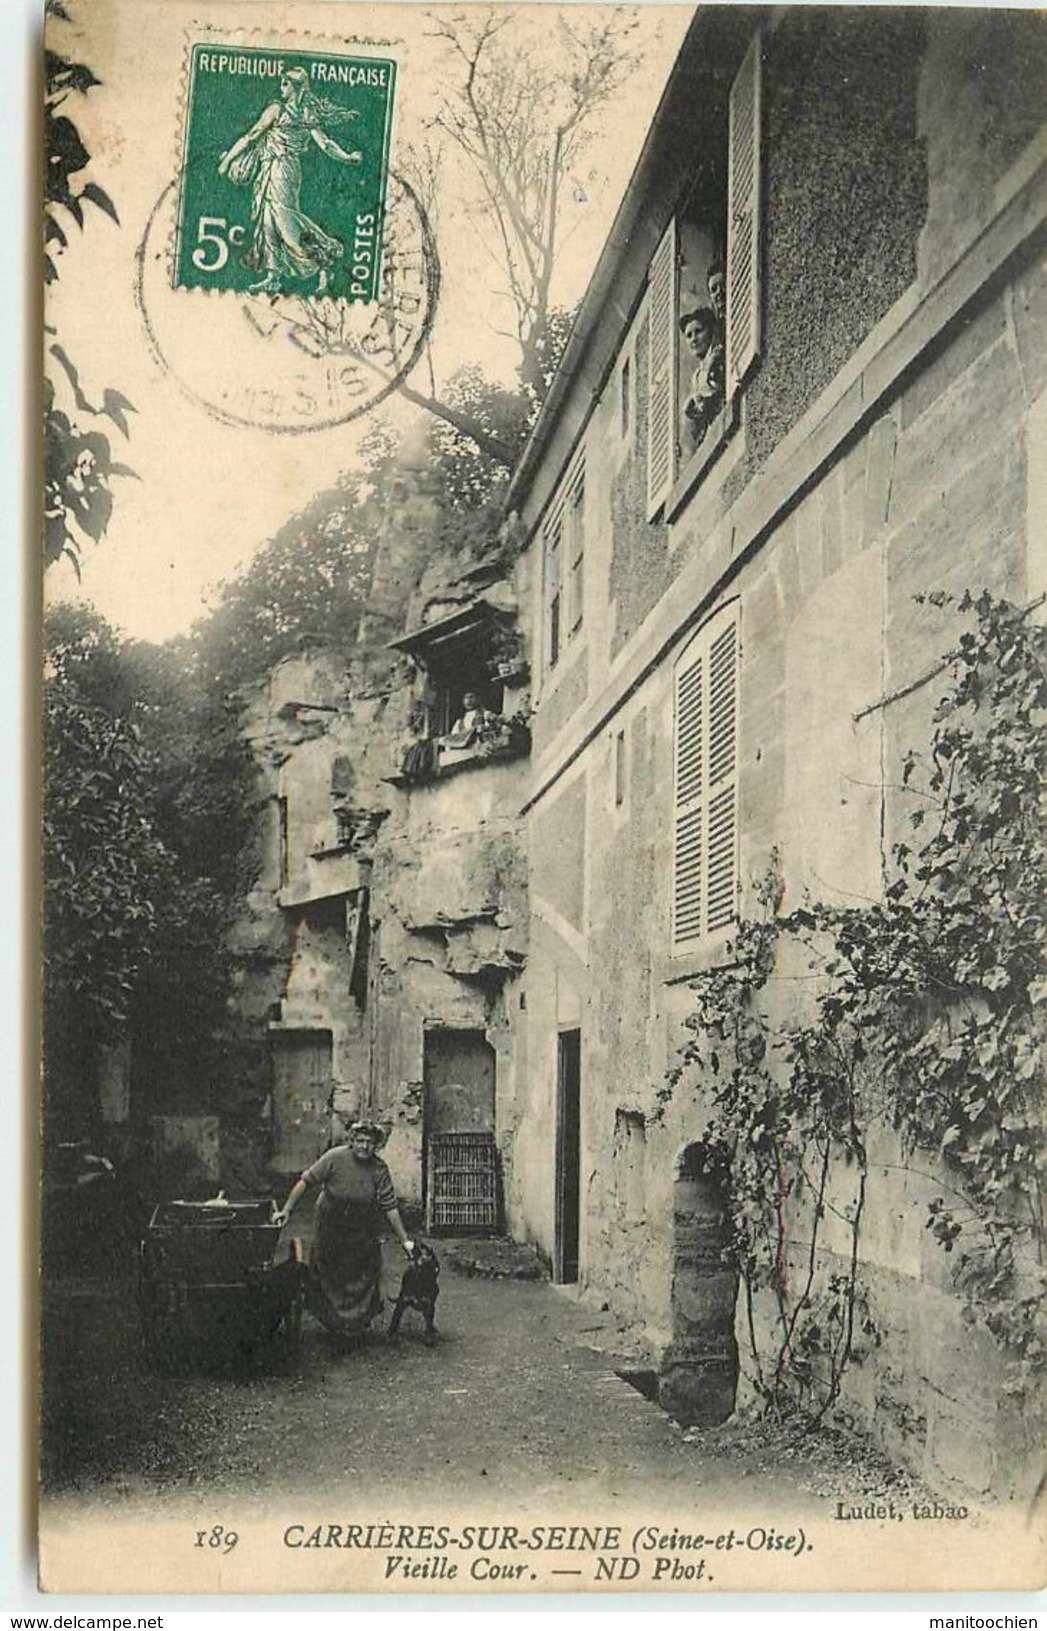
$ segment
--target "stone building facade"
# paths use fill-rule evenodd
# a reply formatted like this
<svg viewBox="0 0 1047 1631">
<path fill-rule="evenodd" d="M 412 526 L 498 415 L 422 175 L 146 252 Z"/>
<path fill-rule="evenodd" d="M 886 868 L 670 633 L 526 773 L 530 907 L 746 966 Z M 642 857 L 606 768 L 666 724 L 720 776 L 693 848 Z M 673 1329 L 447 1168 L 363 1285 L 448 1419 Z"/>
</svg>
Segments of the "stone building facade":
<svg viewBox="0 0 1047 1631">
<path fill-rule="evenodd" d="M 380 545 L 369 610 L 352 657 L 318 648 L 284 660 L 249 700 L 244 725 L 259 775 L 260 837 L 258 875 L 230 936 L 239 971 L 233 1002 L 238 1022 L 267 1039 L 271 1168 L 279 1184 L 312 1162 L 351 1117 L 368 1114 L 391 1129 L 386 1154 L 403 1205 L 434 1219 L 432 1143 L 441 1134 L 481 1135 L 491 1152 L 489 1228 L 503 1221 L 504 1104 L 511 1101 L 509 996 L 526 958 L 526 874 L 520 832 L 528 746 L 528 668 L 518 629 L 519 589 L 511 569 L 434 549 L 435 510 L 427 498 L 424 464 L 406 458 L 388 502 L 388 535 Z"/>
<path fill-rule="evenodd" d="M 700 1291 L 686 1233 L 707 1204 L 692 1156 L 705 1124 L 700 1094 L 653 1112 L 690 1008 L 689 980 L 719 957 L 737 917 L 756 915 L 755 883 L 778 852 L 787 902 L 877 900 L 903 816 L 892 786 L 904 750 L 926 739 L 935 690 L 922 682 L 955 637 L 948 612 L 913 600 L 920 591 L 986 588 L 1024 604 L 1045 589 L 1047 397 L 1047 137 L 1040 94 L 1047 68 L 1047 23 L 1035 13 L 708 8 L 696 14 L 509 497 L 529 542 L 534 746 L 526 800 L 530 959 L 507 1018 L 513 1067 L 508 1222 L 550 1256 L 557 1278 L 586 1286 L 647 1333 L 664 1366 L 700 1374 L 708 1327 L 693 1315 Z M 965 1328 L 940 1252 L 925 1230 L 928 1184 L 887 1136 L 872 1156 L 863 1264 L 888 1341 L 846 1381 L 846 1408 L 936 1480 L 979 1491 L 1005 1488 L 1021 1427 L 1008 1421 L 995 1350 Z M 725 1352 L 740 1314 L 730 1278 L 704 1290 L 704 1308 L 718 1304 Z"/>
</svg>

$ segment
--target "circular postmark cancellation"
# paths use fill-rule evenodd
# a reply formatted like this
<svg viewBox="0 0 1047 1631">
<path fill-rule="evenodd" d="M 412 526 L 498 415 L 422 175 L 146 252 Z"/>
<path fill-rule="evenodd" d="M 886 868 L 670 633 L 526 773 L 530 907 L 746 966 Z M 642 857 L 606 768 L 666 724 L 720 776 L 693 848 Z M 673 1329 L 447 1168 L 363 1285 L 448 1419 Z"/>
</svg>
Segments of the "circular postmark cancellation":
<svg viewBox="0 0 1047 1631">
<path fill-rule="evenodd" d="M 440 268 L 430 225 L 413 189 L 387 167 L 395 75 L 392 60 L 199 43 L 191 49 L 182 164 L 155 204 L 136 252 L 134 291 L 153 355 L 186 396 L 222 422 L 290 434 L 340 425 L 366 413 L 397 388 L 421 357 L 436 309 Z"/>
</svg>

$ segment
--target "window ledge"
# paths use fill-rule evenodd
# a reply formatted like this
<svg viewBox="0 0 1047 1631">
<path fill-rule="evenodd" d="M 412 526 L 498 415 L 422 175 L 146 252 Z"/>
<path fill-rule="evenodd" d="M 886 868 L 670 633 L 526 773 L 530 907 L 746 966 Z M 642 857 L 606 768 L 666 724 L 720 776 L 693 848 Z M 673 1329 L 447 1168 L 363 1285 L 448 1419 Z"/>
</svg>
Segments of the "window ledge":
<svg viewBox="0 0 1047 1631">
<path fill-rule="evenodd" d="M 738 424 L 738 393 L 736 392 L 710 425 L 702 441 L 683 466 L 665 503 L 664 518 L 666 522 L 672 522 L 728 442 Z"/>
<path fill-rule="evenodd" d="M 368 886 L 371 874 L 371 861 L 353 855 L 347 851 L 340 851 L 336 857 L 328 851 L 325 861 L 317 865 L 316 857 L 312 858 L 306 875 L 292 879 L 280 889 L 277 895 L 277 905 L 284 910 L 298 909 L 327 900 L 354 895 Z"/>
<path fill-rule="evenodd" d="M 663 954 L 658 971 L 659 984 L 673 986 L 685 984 L 715 968 L 728 966 L 734 959 L 730 954 L 733 936 L 737 931 L 737 922 L 703 940 Z"/>
<path fill-rule="evenodd" d="M 467 769 L 477 769 L 489 764 L 524 757 L 530 752 L 530 729 L 524 720 L 509 719 L 496 734 L 461 748 L 451 748 L 446 745 L 447 738 L 427 738 L 434 750 L 431 762 L 417 769 L 404 769 L 384 779 L 399 787 L 425 787 Z"/>
</svg>

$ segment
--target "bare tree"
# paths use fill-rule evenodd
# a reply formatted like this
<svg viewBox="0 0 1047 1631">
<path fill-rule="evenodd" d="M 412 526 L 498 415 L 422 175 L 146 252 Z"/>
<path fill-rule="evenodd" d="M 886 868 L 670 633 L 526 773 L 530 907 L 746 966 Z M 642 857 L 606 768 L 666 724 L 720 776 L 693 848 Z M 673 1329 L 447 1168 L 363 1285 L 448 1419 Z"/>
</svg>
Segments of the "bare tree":
<svg viewBox="0 0 1047 1631">
<path fill-rule="evenodd" d="M 434 19 L 434 37 L 445 42 L 458 72 L 445 94 L 434 124 L 468 159 L 479 184 L 484 219 L 494 228 L 493 250 L 514 315 L 514 335 L 520 348 L 520 381 L 537 396 L 546 384 L 548 329 L 557 322 L 551 296 L 556 257 L 561 249 L 564 193 L 594 135 L 597 118 L 639 64 L 631 37 L 639 26 L 632 10 L 580 11 L 576 19 L 568 9 L 544 15 L 539 28 L 554 39 L 529 38 L 514 11 L 481 8 Z"/>
<path fill-rule="evenodd" d="M 432 228 L 438 220 L 449 144 L 465 156 L 479 184 L 475 208 L 478 246 L 485 246 L 514 318 L 509 333 L 519 347 L 518 375 L 531 416 L 544 394 L 563 348 L 573 315 L 552 300 L 557 256 L 564 246 L 564 197 L 583 183 L 584 156 L 598 128 L 598 117 L 643 62 L 632 38 L 639 25 L 632 9 L 579 10 L 578 17 L 544 8 L 529 17 L 503 7 L 480 8 L 433 19 L 432 37 L 445 43 L 449 66 L 442 100 L 422 139 L 401 152 L 400 177 L 420 203 Z M 428 390 L 400 381 L 398 394 L 472 440 L 484 455 L 507 469 L 515 463 L 526 424 L 514 428 L 510 436 L 471 414 L 465 404 L 437 390 L 430 360 Z M 331 346 L 327 315 L 303 301 L 305 324 L 320 331 L 321 343 Z"/>
<path fill-rule="evenodd" d="M 551 288 L 561 237 L 563 195 L 594 135 L 597 117 L 636 69 L 637 55 L 631 39 L 638 25 L 633 12 L 623 9 L 595 14 L 580 8 L 576 19 L 569 8 L 544 14 L 539 28 L 554 40 L 524 37 L 516 13 L 492 7 L 434 19 L 434 35 L 445 42 L 458 72 L 433 123 L 468 158 L 479 183 L 484 214 L 494 229 L 498 262 L 512 307 L 521 359 L 519 370 L 523 386 L 538 396 L 546 383 L 546 330 L 553 315 Z"/>
</svg>

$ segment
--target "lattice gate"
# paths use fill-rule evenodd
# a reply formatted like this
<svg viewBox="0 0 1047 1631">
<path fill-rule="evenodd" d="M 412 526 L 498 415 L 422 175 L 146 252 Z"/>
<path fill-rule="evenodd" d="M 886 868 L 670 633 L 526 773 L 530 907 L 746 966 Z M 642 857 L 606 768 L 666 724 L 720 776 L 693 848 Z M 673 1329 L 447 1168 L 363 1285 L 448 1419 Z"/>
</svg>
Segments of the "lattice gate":
<svg viewBox="0 0 1047 1631">
<path fill-rule="evenodd" d="M 492 1131 L 433 1133 L 428 1139 L 427 1228 L 432 1233 L 496 1233 L 498 1226 L 498 1209 L 496 1147 Z"/>
</svg>

